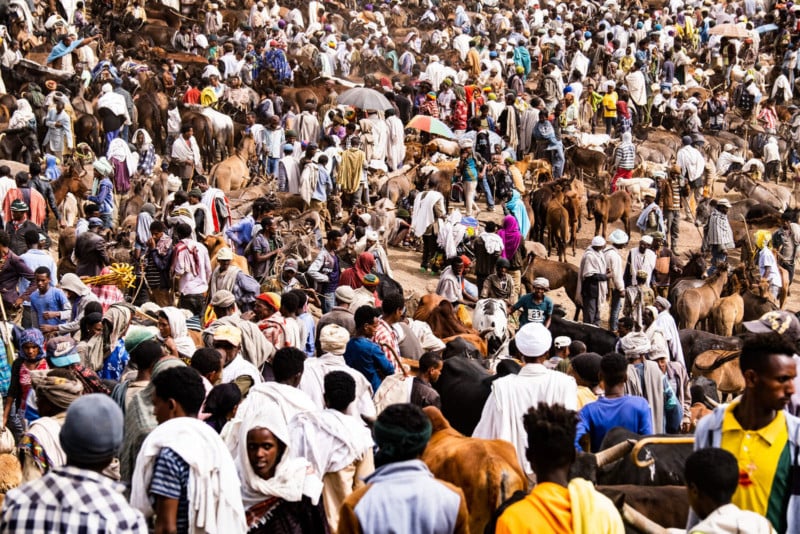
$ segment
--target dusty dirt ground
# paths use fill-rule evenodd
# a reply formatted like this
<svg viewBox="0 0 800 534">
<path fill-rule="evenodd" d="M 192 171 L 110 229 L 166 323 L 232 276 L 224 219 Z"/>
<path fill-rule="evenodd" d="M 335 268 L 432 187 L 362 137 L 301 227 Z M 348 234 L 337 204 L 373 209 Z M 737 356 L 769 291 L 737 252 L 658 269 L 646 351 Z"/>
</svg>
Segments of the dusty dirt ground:
<svg viewBox="0 0 800 534">
<path fill-rule="evenodd" d="M 407 297 L 413 292 L 416 298 L 435 290 L 438 279 L 437 275 L 421 272 L 419 268 L 421 253 L 408 248 L 387 247 L 387 251 L 396 279 L 403 287 Z M 702 240 L 702 229 L 685 220 L 681 220 L 677 251 L 684 262 L 689 252 L 699 251 Z M 594 221 L 587 221 L 584 205 L 582 217 L 582 224 L 578 236 L 575 255 L 571 255 L 571 247 L 567 251 L 567 261 L 575 265 L 579 265 L 583 250 L 587 248 L 594 234 Z M 560 305 L 566 310 L 568 319 L 573 317 L 575 309 L 565 290 L 562 288 L 548 293 L 555 303 Z M 639 232 L 634 226 L 642 207 L 634 202 L 633 214 L 631 223 L 632 233 L 630 245 L 623 250 L 623 261 L 627 258 L 627 250 L 634 246 L 638 246 Z M 790 288 L 790 294 L 783 308 L 794 312 L 800 309 L 800 289 L 796 281 Z M 496 207 L 496 213 L 485 211 L 486 205 L 482 199 L 478 204 L 482 209 L 477 218 L 482 223 L 492 220 L 497 223 L 501 222 L 503 217 L 500 206 Z M 721 183 L 716 185 L 716 198 L 727 198 L 732 202 L 741 200 L 742 196 L 734 192 L 723 194 Z M 737 266 L 741 258 L 738 250 L 729 254 L 729 261 L 732 266 Z M 606 303 L 601 312 L 602 326 L 607 328 L 608 307 Z M 623 228 L 622 222 L 609 223 L 606 238 L 614 229 Z M 462 203 L 451 203 L 451 209 L 464 209 Z M 557 259 L 554 252 L 550 259 Z"/>
</svg>

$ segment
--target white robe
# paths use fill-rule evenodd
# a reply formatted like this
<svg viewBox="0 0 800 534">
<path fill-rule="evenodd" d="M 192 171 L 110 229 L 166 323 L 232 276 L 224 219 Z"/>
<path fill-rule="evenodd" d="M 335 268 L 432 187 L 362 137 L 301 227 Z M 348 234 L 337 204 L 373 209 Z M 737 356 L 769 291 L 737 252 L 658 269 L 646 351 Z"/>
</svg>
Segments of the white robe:
<svg viewBox="0 0 800 534">
<path fill-rule="evenodd" d="M 396 116 L 392 116 L 385 120 L 388 128 L 388 143 L 387 160 L 389 168 L 395 170 L 402 167 L 406 152 L 404 134 L 404 127 L 401 120 Z"/>
<path fill-rule="evenodd" d="M 343 356 L 338 356 L 330 353 L 326 353 L 318 358 L 310 358 L 305 361 L 304 371 L 298 388 L 307 394 L 320 410 L 325 408 L 323 393 L 324 389 L 324 376 L 333 371 L 345 371 L 354 378 L 356 385 L 356 397 L 347 408 L 346 413 L 353 415 L 359 415 L 369 418 L 375 418 L 377 414 L 372 398 L 373 392 L 371 385 L 364 375 L 347 365 Z"/>
<path fill-rule="evenodd" d="M 527 433 L 521 421 L 531 406 L 537 406 L 541 401 L 550 404 L 561 404 L 571 410 L 577 410 L 577 386 L 574 378 L 559 372 L 549 370 L 540 364 L 526 364 L 518 375 L 510 375 L 496 380 L 492 386 L 492 391 L 484 406 L 481 418 L 473 433 L 473 437 L 488 439 L 501 439 L 512 443 L 516 450 L 520 464 L 529 476 L 533 474 L 533 470 L 525 455 L 528 446 Z"/>
</svg>

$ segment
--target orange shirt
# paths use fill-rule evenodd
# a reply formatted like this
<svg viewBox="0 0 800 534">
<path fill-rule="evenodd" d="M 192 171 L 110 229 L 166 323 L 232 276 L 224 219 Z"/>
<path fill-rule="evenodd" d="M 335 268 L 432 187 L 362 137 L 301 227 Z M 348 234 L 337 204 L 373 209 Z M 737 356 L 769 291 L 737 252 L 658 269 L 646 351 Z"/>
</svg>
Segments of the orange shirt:
<svg viewBox="0 0 800 534">
<path fill-rule="evenodd" d="M 497 521 L 496 534 L 517 534 L 530 533 L 573 534 L 573 522 L 570 498 L 568 488 L 551 482 L 544 482 L 537 485 L 526 498 L 508 507 Z"/>
</svg>

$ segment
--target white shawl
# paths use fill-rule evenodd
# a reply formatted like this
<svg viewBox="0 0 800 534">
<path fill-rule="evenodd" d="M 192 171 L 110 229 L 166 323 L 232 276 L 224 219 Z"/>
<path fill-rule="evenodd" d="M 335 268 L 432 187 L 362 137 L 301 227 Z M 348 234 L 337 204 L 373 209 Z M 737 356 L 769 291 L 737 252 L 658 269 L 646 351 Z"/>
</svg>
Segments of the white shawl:
<svg viewBox="0 0 800 534">
<path fill-rule="evenodd" d="M 175 342 L 178 351 L 181 357 L 190 359 L 197 348 L 193 340 L 188 334 L 188 330 L 186 324 L 186 318 L 184 314 L 179 308 L 169 306 L 161 309 L 167 317 L 171 331 L 171 336 Z M 159 333 L 156 338 L 163 343 L 164 339 Z"/>
<path fill-rule="evenodd" d="M 294 453 L 310 462 L 319 477 L 342 470 L 358 459 L 363 459 L 371 450 L 374 444 L 370 430 L 358 416 L 347 415 L 332 409 L 299 414 L 291 422 L 291 447 Z"/>
<path fill-rule="evenodd" d="M 430 225 L 434 223 L 435 219 L 434 212 L 434 207 L 437 203 L 441 203 L 442 212 L 444 212 L 444 198 L 442 194 L 437 191 L 430 190 L 417 196 L 415 200 L 411 226 L 413 231 L 416 236 L 422 236 Z"/>
<path fill-rule="evenodd" d="M 451 258 L 457 255 L 457 246 L 462 241 L 466 231 L 466 226 L 461 224 L 461 214 L 459 210 L 454 210 L 447 218 L 445 223 L 441 225 L 437 241 L 437 244 L 444 249 L 446 258 Z"/>
<path fill-rule="evenodd" d="M 131 488 L 131 505 L 144 513 L 146 517 L 152 516 L 154 512 L 148 493 L 152 480 L 155 462 L 162 448 L 170 448 L 184 460 L 190 467 L 187 495 L 190 504 L 189 531 L 224 534 L 247 531 L 245 513 L 240 496 L 240 483 L 233 459 L 217 433 L 207 424 L 197 419 L 188 417 L 178 417 L 162 423 L 153 430 L 145 440 L 138 455 Z"/>
<path fill-rule="evenodd" d="M 111 141 L 106 156 L 109 160 L 114 159 L 125 162 L 128 169 L 129 174 L 133 176 L 138 165 L 138 155 L 131 152 L 127 143 L 123 139 L 118 137 Z"/>
<path fill-rule="evenodd" d="M 347 365 L 343 356 L 335 355 L 331 353 L 326 353 L 317 358 L 306 359 L 303 373 L 298 387 L 301 391 L 305 392 L 320 410 L 325 408 L 324 397 L 324 376 L 333 371 L 344 371 L 352 376 L 356 384 L 356 397 L 346 410 L 346 414 L 374 419 L 377 415 L 374 403 L 372 399 L 373 391 L 370 383 L 363 374 Z"/>
<path fill-rule="evenodd" d="M 241 481 L 241 498 L 246 510 L 273 496 L 279 497 L 289 502 L 299 502 L 305 494 L 315 505 L 318 501 L 322 490 L 322 475 L 314 472 L 313 467 L 307 460 L 294 454 L 287 423 L 282 419 L 279 413 L 273 410 L 265 410 L 251 413 L 241 422 L 237 437 L 237 444 L 234 454 L 236 467 Z M 247 434 L 255 428 L 265 428 L 286 446 L 282 456 L 276 467 L 274 477 L 265 480 L 255 473 L 249 461 L 247 451 Z"/>
<path fill-rule="evenodd" d="M 671 354 L 670 360 L 680 362 L 685 368 L 685 360 L 677 326 L 674 319 L 670 314 L 668 310 L 664 310 L 656 316 L 654 323 L 663 333 L 669 347 Z"/>
</svg>

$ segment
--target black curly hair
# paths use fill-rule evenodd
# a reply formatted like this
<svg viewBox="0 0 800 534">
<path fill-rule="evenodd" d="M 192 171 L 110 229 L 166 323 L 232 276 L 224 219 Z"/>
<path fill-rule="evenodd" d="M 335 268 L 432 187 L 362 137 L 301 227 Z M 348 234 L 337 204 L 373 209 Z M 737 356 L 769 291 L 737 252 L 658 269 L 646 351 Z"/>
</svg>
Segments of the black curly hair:
<svg viewBox="0 0 800 534">
<path fill-rule="evenodd" d="M 545 403 L 540 403 L 535 407 L 531 407 L 523 418 L 523 424 L 528 436 L 528 445 L 527 456 L 532 465 L 547 465 L 555 467 L 563 467 L 571 464 L 575 458 L 575 447 L 576 427 L 578 420 L 577 412 L 570 410 L 559 404 L 549 405 Z"/>
</svg>

